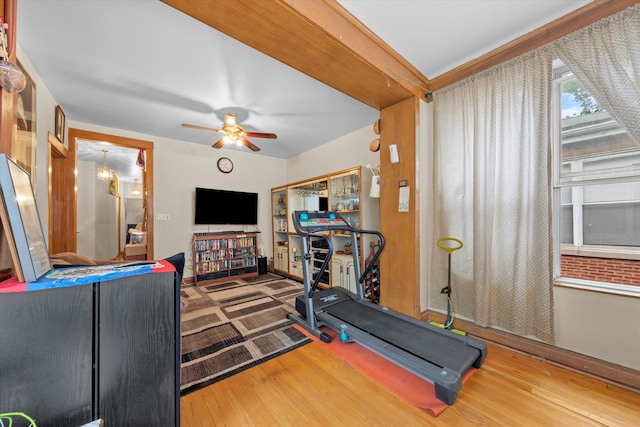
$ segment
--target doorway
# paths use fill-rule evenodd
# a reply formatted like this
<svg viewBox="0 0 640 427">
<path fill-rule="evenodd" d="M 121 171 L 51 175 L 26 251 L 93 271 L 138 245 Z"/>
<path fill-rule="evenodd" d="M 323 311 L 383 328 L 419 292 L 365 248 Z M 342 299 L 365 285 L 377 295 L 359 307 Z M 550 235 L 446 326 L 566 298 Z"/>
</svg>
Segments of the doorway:
<svg viewBox="0 0 640 427">
<path fill-rule="evenodd" d="M 122 152 L 130 151 L 136 154 L 143 149 L 144 167 L 136 166 L 140 175 L 135 185 L 139 186 L 141 193 L 142 222 L 146 225 L 147 259 L 153 259 L 153 244 L 154 240 L 153 213 L 153 142 L 70 128 L 68 132 L 69 147 L 65 156 L 50 156 L 49 197 L 49 249 L 51 254 L 62 252 L 79 252 L 78 239 L 79 234 L 78 219 L 78 201 L 85 202 L 79 191 L 86 191 L 87 186 L 86 160 L 78 160 L 79 143 L 83 151 L 97 152 L 100 157 L 100 165 L 95 168 L 103 166 L 104 156 L 103 149 L 112 151 L 113 162 Z M 116 238 L 118 243 L 112 244 L 118 251 L 122 250 L 126 240 L 127 217 L 124 205 L 127 197 L 122 198 L 122 189 L 119 194 L 112 195 L 113 210 L 117 212 L 114 216 L 118 222 Z M 103 254 L 99 251 L 95 253 L 98 258 L 103 258 Z M 93 253 L 83 254 L 92 258 Z M 107 150 L 107 163 L 109 160 L 109 155 Z M 111 170 L 111 165 L 107 165 Z"/>
</svg>

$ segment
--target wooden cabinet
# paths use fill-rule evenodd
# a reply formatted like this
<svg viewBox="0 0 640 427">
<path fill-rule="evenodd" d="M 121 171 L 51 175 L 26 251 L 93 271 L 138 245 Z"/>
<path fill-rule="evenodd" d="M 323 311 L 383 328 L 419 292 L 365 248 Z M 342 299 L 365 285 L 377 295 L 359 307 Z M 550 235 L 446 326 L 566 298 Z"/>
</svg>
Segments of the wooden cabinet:
<svg viewBox="0 0 640 427">
<path fill-rule="evenodd" d="M 255 233 L 218 232 L 220 233 L 195 233 L 193 239 L 194 281 L 197 286 L 225 281 L 236 278 L 243 278 L 258 275 L 257 251 L 256 247 L 257 241 Z"/>
<path fill-rule="evenodd" d="M 349 290 L 354 293 L 356 293 L 357 279 L 355 276 L 355 270 L 352 256 L 337 254 L 332 257 L 331 264 L 331 286 L 339 286 Z"/>
<path fill-rule="evenodd" d="M 39 426 L 77 427 L 98 418 L 104 419 L 106 426 L 179 426 L 179 346 L 180 340 L 179 291 L 174 272 L 144 274 L 85 284 L 74 279 L 61 279 L 61 287 L 24 292 L 0 293 L 0 406 L 1 412 L 24 412 L 36 420 Z"/>
<path fill-rule="evenodd" d="M 289 272 L 289 268 L 288 247 L 285 245 L 275 245 L 274 248 L 274 271 L 287 274 Z"/>
<path fill-rule="evenodd" d="M 0 343 L 0 412 L 23 412 L 36 419 L 40 425 L 63 426 L 78 426 L 93 419 L 92 383 L 95 373 L 92 368 L 95 353 L 92 344 L 94 336 L 93 285 L 86 285 L 47 290 L 6 294 L 0 294 Z"/>
<path fill-rule="evenodd" d="M 299 262 L 292 261 L 289 266 L 290 267 L 289 272 L 289 274 L 293 277 L 301 280 L 303 278 L 302 263 L 301 261 Z"/>
<path fill-rule="evenodd" d="M 288 250 L 289 270 L 288 275 L 293 278 L 299 280 L 303 280 L 303 273 L 302 269 L 303 257 L 304 252 L 302 244 L 303 244 L 302 239 L 299 235 L 295 234 L 288 234 Z"/>
</svg>

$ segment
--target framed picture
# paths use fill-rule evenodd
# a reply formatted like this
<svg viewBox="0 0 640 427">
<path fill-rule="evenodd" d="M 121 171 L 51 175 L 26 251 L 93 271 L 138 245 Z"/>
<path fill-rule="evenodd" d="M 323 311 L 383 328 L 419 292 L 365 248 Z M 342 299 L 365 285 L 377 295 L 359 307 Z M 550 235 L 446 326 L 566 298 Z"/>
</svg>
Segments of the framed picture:
<svg viewBox="0 0 640 427">
<path fill-rule="evenodd" d="M 26 85 L 24 90 L 18 94 L 17 103 L 17 137 L 11 148 L 11 156 L 17 164 L 27 171 L 31 178 L 35 191 L 36 141 L 36 88 L 35 84 L 18 60 L 17 65 L 26 77 Z"/>
<path fill-rule="evenodd" d="M 4 154 L 0 154 L 0 218 L 2 222 L 2 229 L 7 239 L 18 279 L 22 282 L 33 282 L 46 273 L 51 269 L 51 265 L 47 247 L 29 176 L 26 171 L 15 163 Z"/>
<path fill-rule="evenodd" d="M 58 104 L 55 109 L 55 135 L 60 142 L 64 143 L 65 121 L 66 117 L 61 107 Z"/>
</svg>

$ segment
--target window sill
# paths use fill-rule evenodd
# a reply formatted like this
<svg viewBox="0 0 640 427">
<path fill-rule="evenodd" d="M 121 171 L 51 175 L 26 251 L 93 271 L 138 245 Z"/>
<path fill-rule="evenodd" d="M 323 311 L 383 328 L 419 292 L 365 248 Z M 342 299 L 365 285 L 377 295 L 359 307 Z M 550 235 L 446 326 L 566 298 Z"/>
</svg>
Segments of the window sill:
<svg viewBox="0 0 640 427">
<path fill-rule="evenodd" d="M 636 247 L 608 246 L 600 246 L 592 245 L 576 246 L 569 244 L 561 244 L 561 255 L 568 255 L 588 257 L 607 258 L 621 259 L 636 260 L 640 260 L 640 250 Z"/>
<path fill-rule="evenodd" d="M 554 286 L 570 288 L 596 292 L 640 298 L 640 286 L 619 284 L 610 283 L 571 278 L 562 277 L 554 280 Z"/>
</svg>

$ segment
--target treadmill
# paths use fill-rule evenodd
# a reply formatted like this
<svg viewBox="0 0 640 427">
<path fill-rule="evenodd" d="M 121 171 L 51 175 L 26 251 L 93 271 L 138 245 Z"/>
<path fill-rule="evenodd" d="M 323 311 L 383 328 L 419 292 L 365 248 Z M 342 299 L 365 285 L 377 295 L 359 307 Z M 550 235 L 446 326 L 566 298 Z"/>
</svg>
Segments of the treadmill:
<svg viewBox="0 0 640 427">
<path fill-rule="evenodd" d="M 288 318 L 328 344 L 332 337 L 318 328 L 325 326 L 339 333 L 346 333 L 349 339 L 363 346 L 434 385 L 437 398 L 449 405 L 453 404 L 462 385 L 462 376 L 471 367 L 480 368 L 487 354 L 486 344 L 480 341 L 393 311 L 365 300 L 363 293 L 363 282 L 372 269 L 384 246 L 384 237 L 377 231 L 354 229 L 339 213 L 330 211 L 296 211 L 292 214 L 295 229 L 302 239 L 304 294 L 296 298 L 296 309 L 299 314 L 289 314 Z M 358 279 L 355 294 L 342 287 L 318 288 L 319 283 L 330 262 L 333 252 L 331 231 L 349 232 L 350 236 L 355 275 Z M 357 238 L 366 235 L 375 235 L 381 243 L 361 275 Z M 319 271 L 311 279 L 309 266 L 311 258 L 310 238 L 325 239 L 328 253 Z"/>
</svg>

